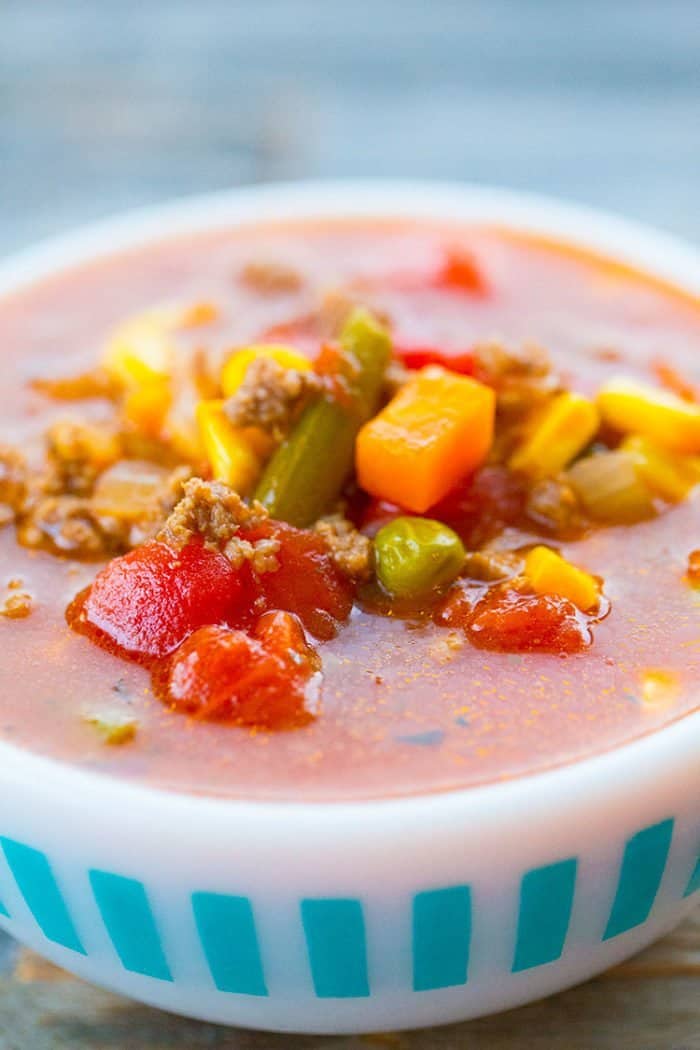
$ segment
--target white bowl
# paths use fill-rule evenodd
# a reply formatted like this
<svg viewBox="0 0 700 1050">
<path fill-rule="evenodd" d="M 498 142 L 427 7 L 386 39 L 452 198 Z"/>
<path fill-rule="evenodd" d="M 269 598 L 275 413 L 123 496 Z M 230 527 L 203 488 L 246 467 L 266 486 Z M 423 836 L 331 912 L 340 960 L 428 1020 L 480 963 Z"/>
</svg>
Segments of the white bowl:
<svg viewBox="0 0 700 1050">
<path fill-rule="evenodd" d="M 700 880 L 700 711 L 636 742 L 548 772 L 467 790 L 389 800 L 328 804 L 230 801 L 162 791 L 83 771 L 0 744 L 1 925 L 31 947 L 77 975 L 151 1004 L 207 1020 L 266 1029 L 332 1033 L 405 1028 L 465 1019 L 521 1004 L 581 981 L 636 952 L 671 928 L 699 902 Z M 700 259 L 696 252 L 663 235 L 609 216 L 518 194 L 461 185 L 350 182 L 261 187 L 178 203 L 117 219 L 21 255 L 0 268 L 0 295 L 70 266 L 140 243 L 250 221 L 310 216 L 414 216 L 485 221 L 553 236 L 602 251 L 700 294 Z"/>
</svg>

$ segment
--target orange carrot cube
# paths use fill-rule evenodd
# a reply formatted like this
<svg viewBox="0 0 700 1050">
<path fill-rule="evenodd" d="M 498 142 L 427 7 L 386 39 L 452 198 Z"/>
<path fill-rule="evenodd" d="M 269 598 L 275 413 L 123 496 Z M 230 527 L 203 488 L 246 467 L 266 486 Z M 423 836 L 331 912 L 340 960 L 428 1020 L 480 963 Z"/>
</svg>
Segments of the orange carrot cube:
<svg viewBox="0 0 700 1050">
<path fill-rule="evenodd" d="M 379 498 L 393 502 L 416 513 L 422 513 L 446 495 L 462 477 L 476 468 L 485 460 L 493 440 L 495 396 L 491 387 L 432 365 L 424 369 L 403 387 L 388 405 L 362 428 L 357 439 L 356 464 L 359 483 L 366 491 Z"/>
</svg>

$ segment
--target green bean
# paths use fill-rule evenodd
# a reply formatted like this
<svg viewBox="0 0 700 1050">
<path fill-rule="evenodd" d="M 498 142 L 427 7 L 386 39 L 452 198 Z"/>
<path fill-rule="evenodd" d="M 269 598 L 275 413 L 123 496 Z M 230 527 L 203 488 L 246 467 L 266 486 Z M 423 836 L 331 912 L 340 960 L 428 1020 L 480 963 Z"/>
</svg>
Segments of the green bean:
<svg viewBox="0 0 700 1050">
<path fill-rule="evenodd" d="M 395 519 L 380 529 L 376 536 L 374 549 L 377 577 L 382 587 L 391 597 L 413 599 L 424 597 L 445 587 L 457 577 L 463 568 L 465 557 L 465 550 L 459 536 L 447 526 L 435 520 L 420 517 L 404 516 Z"/>
<path fill-rule="evenodd" d="M 272 456 L 253 495 L 267 508 L 271 516 L 300 527 L 307 526 L 326 512 L 340 493 L 353 465 L 356 436 L 362 425 L 377 411 L 386 369 L 391 353 L 391 343 L 387 332 L 366 310 L 355 310 L 343 327 L 340 338 L 341 349 L 338 382 L 342 385 L 343 397 L 336 396 L 331 390 L 307 407 L 291 433 Z"/>
</svg>

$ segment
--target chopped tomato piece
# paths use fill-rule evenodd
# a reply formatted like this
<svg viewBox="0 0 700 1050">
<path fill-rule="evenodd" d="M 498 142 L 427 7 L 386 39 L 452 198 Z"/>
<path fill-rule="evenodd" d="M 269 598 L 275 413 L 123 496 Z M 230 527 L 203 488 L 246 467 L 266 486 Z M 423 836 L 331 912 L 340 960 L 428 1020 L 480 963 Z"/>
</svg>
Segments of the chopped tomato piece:
<svg viewBox="0 0 700 1050">
<path fill-rule="evenodd" d="M 383 500 L 372 498 L 363 509 L 359 521 L 359 529 L 372 538 L 382 526 L 405 514 L 405 510 L 396 504 Z"/>
<path fill-rule="evenodd" d="M 463 629 L 472 643 L 478 648 L 510 652 L 540 652 L 562 654 L 579 652 L 591 643 L 591 633 L 585 618 L 568 599 L 556 596 L 526 594 L 507 588 L 496 587 L 489 590 L 479 600 L 478 589 L 458 583 L 448 595 L 438 612 L 438 620 L 443 624 Z"/>
<path fill-rule="evenodd" d="M 229 721 L 241 725 L 273 729 L 289 728 L 305 724 L 312 716 L 306 707 L 306 687 L 313 670 L 311 651 L 303 644 L 309 655 L 299 652 L 304 633 L 294 638 L 295 650 L 285 649 L 284 637 L 295 631 L 286 623 L 269 621 L 255 638 L 240 630 L 215 625 L 200 628 L 185 641 L 172 659 L 167 680 L 166 699 L 173 708 L 203 720 Z M 285 614 L 271 614 L 276 618 Z"/>
<path fill-rule="evenodd" d="M 461 629 L 466 632 L 474 615 L 476 608 L 487 592 L 484 584 L 474 583 L 463 579 L 456 582 L 450 589 L 435 609 L 434 616 L 435 621 L 442 625 Z"/>
<path fill-rule="evenodd" d="M 315 534 L 277 521 L 269 520 L 245 532 L 245 537 L 253 542 L 259 539 L 276 539 L 281 545 L 276 556 L 280 567 L 275 571 L 262 574 L 255 583 L 262 608 L 282 610 L 296 614 L 306 629 L 319 639 L 329 639 L 335 635 L 339 623 L 346 620 L 352 608 L 353 596 L 352 584 L 337 569 L 322 538 Z"/>
<path fill-rule="evenodd" d="M 263 643 L 268 651 L 298 667 L 306 667 L 310 670 L 320 670 L 320 661 L 315 651 L 307 642 L 303 627 L 297 616 L 288 612 L 273 610 L 262 615 L 255 626 L 252 634 Z"/>
<path fill-rule="evenodd" d="M 445 261 L 438 275 L 437 284 L 440 286 L 467 292 L 473 295 L 482 296 L 488 292 L 488 284 L 473 255 L 461 249 L 456 249 L 449 252 Z"/>
<path fill-rule="evenodd" d="M 187 636 L 203 625 L 224 620 L 242 607 L 246 598 L 245 588 L 240 575 L 223 555 L 193 541 L 179 553 L 162 543 L 154 541 L 110 562 L 97 576 L 84 602 L 81 615 L 82 626 L 93 629 L 120 649 L 132 655 L 159 658 L 171 653 Z"/>
<path fill-rule="evenodd" d="M 315 358 L 320 348 L 321 340 L 315 329 L 313 319 L 308 317 L 301 317 L 296 319 L 271 326 L 264 330 L 256 341 L 263 343 L 285 343 L 297 349 L 305 356 L 311 359 Z"/>
<path fill-rule="evenodd" d="M 454 529 L 469 549 L 478 549 L 508 526 L 516 524 L 523 515 L 526 497 L 526 488 L 524 480 L 503 466 L 489 465 L 466 477 L 442 500 L 427 512 L 427 516 L 444 522 Z"/>
<path fill-rule="evenodd" d="M 394 354 L 406 367 L 412 370 L 417 370 L 432 364 L 437 364 L 453 372 L 465 375 L 472 375 L 474 371 L 474 356 L 472 350 L 454 351 L 446 350 L 426 345 L 395 344 L 394 343 Z"/>
</svg>

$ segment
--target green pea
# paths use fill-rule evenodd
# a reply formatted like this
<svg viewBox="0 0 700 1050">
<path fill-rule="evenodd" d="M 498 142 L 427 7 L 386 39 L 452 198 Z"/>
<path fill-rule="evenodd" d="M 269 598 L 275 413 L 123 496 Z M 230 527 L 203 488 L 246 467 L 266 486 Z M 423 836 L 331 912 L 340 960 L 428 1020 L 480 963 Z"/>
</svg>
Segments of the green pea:
<svg viewBox="0 0 700 1050">
<path fill-rule="evenodd" d="M 397 518 L 380 529 L 375 538 L 375 558 L 377 577 L 383 588 L 392 596 L 398 598 L 421 598 L 451 583 L 461 572 L 465 558 L 465 550 L 459 537 L 452 529 L 435 520 L 418 517 L 405 516 Z"/>
</svg>

